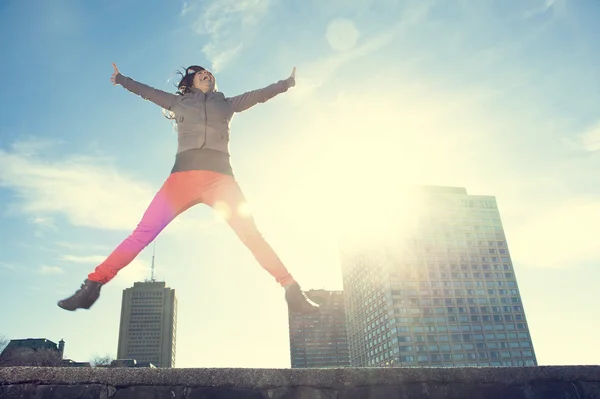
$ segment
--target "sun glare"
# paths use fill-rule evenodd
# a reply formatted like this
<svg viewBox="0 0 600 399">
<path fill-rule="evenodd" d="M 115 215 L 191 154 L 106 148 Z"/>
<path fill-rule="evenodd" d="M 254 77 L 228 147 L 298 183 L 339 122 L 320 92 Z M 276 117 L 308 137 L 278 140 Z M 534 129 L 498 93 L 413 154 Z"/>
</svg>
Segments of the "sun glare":
<svg viewBox="0 0 600 399">
<path fill-rule="evenodd" d="M 249 217 L 252 215 L 252 211 L 251 208 L 247 202 L 242 202 L 238 207 L 238 212 L 240 216 L 245 217 Z"/>
<path fill-rule="evenodd" d="M 307 242 L 312 259 L 324 259 L 314 264 L 315 274 L 323 274 L 317 269 L 334 257 L 339 260 L 341 248 L 356 245 L 373 247 L 383 244 L 401 250 L 403 241 L 417 234 L 419 214 L 421 210 L 418 185 L 435 177 L 435 183 L 440 183 L 440 176 L 461 152 L 440 141 L 439 132 L 445 131 L 441 115 L 444 102 L 434 96 L 427 97 L 427 101 L 406 102 L 406 96 L 421 98 L 412 92 L 400 96 L 391 94 L 384 97 L 380 93 L 366 88 L 359 98 L 351 93 L 342 93 L 334 99 L 323 100 L 306 110 L 308 123 L 289 133 L 289 143 L 280 143 L 269 153 L 278 154 L 269 162 L 276 166 L 269 181 L 275 182 L 261 193 L 269 204 L 268 208 L 256 201 L 261 220 L 265 219 L 277 230 L 282 229 L 286 232 L 279 237 L 292 254 L 307 250 L 298 242 Z M 407 87 L 392 80 L 387 81 L 388 86 Z"/>
<path fill-rule="evenodd" d="M 220 201 L 216 201 L 213 207 L 214 209 L 214 216 L 217 221 L 227 221 L 231 216 L 231 210 L 229 206 L 226 202 Z"/>
<path fill-rule="evenodd" d="M 366 245 L 399 242 L 413 235 L 417 227 L 419 206 L 415 194 L 410 188 L 390 187 L 384 189 L 377 195 L 355 197 L 355 201 L 347 202 L 336 210 L 336 232 L 340 240 L 349 239 L 353 241 L 359 241 Z"/>
</svg>

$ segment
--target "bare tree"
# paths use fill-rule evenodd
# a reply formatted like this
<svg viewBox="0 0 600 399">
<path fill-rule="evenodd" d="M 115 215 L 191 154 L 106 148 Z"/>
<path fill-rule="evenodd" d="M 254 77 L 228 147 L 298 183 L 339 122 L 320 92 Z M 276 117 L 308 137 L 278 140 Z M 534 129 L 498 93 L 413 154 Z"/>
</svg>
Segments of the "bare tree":
<svg viewBox="0 0 600 399">
<path fill-rule="evenodd" d="M 113 359 L 110 355 L 106 354 L 102 356 L 96 355 L 91 358 L 90 363 L 93 367 L 104 366 L 109 366 L 111 363 Z"/>
</svg>

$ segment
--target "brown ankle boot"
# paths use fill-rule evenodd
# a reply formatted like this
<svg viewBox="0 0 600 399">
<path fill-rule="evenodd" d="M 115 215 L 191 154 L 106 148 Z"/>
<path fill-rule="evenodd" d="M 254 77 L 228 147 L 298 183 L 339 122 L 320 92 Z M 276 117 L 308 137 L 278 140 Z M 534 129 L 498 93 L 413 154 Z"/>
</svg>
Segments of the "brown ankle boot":
<svg viewBox="0 0 600 399">
<path fill-rule="evenodd" d="M 99 297 L 102 283 L 93 281 L 86 279 L 79 289 L 70 297 L 58 302 L 58 306 L 66 310 L 73 311 L 79 308 L 88 309 L 92 306 Z"/>
<path fill-rule="evenodd" d="M 315 313 L 319 311 L 319 307 L 312 304 L 301 290 L 301 289 L 297 282 L 285 287 L 286 292 L 285 294 L 285 298 L 288 304 L 288 308 L 289 312 L 293 313 L 310 314 Z"/>
</svg>

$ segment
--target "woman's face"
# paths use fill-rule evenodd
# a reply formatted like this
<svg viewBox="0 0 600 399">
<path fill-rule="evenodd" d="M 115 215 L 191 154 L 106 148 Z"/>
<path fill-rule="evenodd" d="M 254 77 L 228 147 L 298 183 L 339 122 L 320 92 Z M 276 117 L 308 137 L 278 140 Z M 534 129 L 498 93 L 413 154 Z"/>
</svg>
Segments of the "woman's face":
<svg viewBox="0 0 600 399">
<path fill-rule="evenodd" d="M 215 86 L 215 79 L 213 75 L 207 70 L 201 70 L 203 71 L 196 72 L 193 79 L 193 87 L 201 90 L 206 93 L 214 90 Z"/>
</svg>

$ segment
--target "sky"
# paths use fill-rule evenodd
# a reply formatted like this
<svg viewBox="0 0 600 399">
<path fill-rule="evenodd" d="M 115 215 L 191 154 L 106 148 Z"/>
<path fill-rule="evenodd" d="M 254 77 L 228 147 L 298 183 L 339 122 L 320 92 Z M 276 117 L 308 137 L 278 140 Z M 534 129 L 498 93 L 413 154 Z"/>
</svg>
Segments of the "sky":
<svg viewBox="0 0 600 399">
<path fill-rule="evenodd" d="M 113 61 L 125 76 L 172 93 L 177 71 L 193 63 L 213 70 L 220 91 L 233 96 L 287 78 L 296 66 L 296 87 L 233 118 L 230 148 L 234 170 L 262 232 L 304 289 L 343 289 L 337 238 L 340 230 L 362 228 L 351 223 L 354 216 L 371 214 L 385 197 L 407 183 L 465 187 L 469 194 L 496 196 L 500 210 L 539 365 L 599 364 L 599 316 L 597 283 L 600 279 L 600 174 L 600 32 L 600 0 L 383 0 L 285 2 L 281 0 L 183 0 L 137 2 L 130 0 L 98 2 L 7 0 L 0 2 L 0 219 L 0 334 L 12 339 L 34 337 L 66 342 L 65 357 L 84 362 L 98 355 L 116 356 L 122 290 L 149 277 L 153 246 L 148 247 L 104 288 L 100 299 L 90 311 L 65 312 L 55 302 L 72 294 L 91 271 L 134 229 L 147 205 L 170 172 L 177 146 L 177 133 L 158 107 L 110 83 Z M 175 290 L 179 301 L 176 367 L 237 367 L 286 368 L 290 366 L 287 312 L 283 291 L 210 208 L 200 205 L 179 216 L 156 240 L 156 278 Z"/>
</svg>

